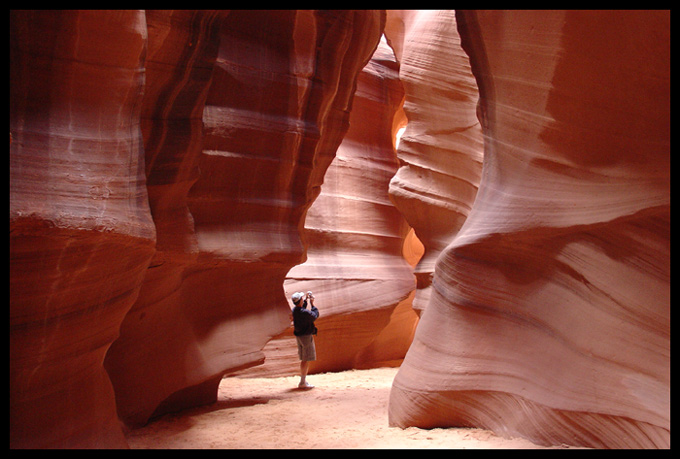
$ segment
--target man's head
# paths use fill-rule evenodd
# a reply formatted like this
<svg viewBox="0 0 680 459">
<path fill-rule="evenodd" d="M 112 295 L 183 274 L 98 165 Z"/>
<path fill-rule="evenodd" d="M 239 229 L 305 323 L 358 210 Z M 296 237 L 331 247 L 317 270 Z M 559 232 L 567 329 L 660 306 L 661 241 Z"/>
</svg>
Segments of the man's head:
<svg viewBox="0 0 680 459">
<path fill-rule="evenodd" d="M 292 296 L 291 298 L 293 303 L 296 305 L 304 298 L 304 293 L 302 292 L 295 292 Z"/>
</svg>

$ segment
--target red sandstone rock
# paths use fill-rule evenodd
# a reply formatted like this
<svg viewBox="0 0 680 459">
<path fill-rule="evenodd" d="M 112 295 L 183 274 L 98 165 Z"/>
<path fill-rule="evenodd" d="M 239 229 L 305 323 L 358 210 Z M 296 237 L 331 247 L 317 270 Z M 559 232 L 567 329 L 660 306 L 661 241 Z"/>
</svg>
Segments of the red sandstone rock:
<svg viewBox="0 0 680 459">
<path fill-rule="evenodd" d="M 398 67 L 392 51 L 383 39 L 372 58 L 360 74 L 351 112 L 349 129 L 325 176 L 320 195 L 311 207 L 305 221 L 305 239 L 307 243 L 307 261 L 291 269 L 286 278 L 285 287 L 288 299 L 296 291 L 314 291 L 320 316 L 316 323 L 319 332 L 316 338 L 317 360 L 310 364 L 310 373 L 344 370 L 401 361 L 408 347 L 417 317 L 411 309 L 410 293 L 415 287 L 412 268 L 405 260 L 402 252 L 408 225 L 389 199 L 388 190 L 389 182 L 398 167 L 391 134 L 393 119 L 403 100 L 403 90 L 398 79 Z M 296 344 L 290 326 L 282 335 L 268 343 L 264 350 L 266 357 L 264 365 L 248 370 L 245 375 L 274 376 L 295 374 L 300 370 Z"/>
<path fill-rule="evenodd" d="M 215 400 L 217 383 L 224 373 L 261 362 L 264 343 L 287 326 L 288 309 L 282 286 L 286 272 L 305 256 L 300 234 L 306 211 L 318 194 L 323 177 L 346 131 L 357 76 L 375 49 L 385 24 L 382 11 L 237 11 L 226 16 L 211 11 L 13 12 L 11 19 L 11 192 L 10 196 L 11 266 L 10 447 L 75 447 L 124 446 L 108 372 L 115 387 L 117 408 L 125 424 L 145 423 L 152 414 Z M 142 132 L 147 163 L 144 175 Z M 132 307 L 141 285 L 139 301 Z"/>
<path fill-rule="evenodd" d="M 127 446 L 118 422 L 111 384 L 102 364 L 107 349 L 117 336 L 120 323 L 135 299 L 152 253 L 156 235 L 149 210 L 143 170 L 143 154 L 139 115 L 144 79 L 144 50 L 147 34 L 143 12 L 117 11 L 12 11 L 10 17 L 10 278 L 10 448 Z"/>
<path fill-rule="evenodd" d="M 459 14 L 457 19 L 480 89 L 480 114 L 485 134 L 484 172 L 474 206 L 461 231 L 445 249 L 436 264 L 432 297 L 390 394 L 390 423 L 397 425 L 440 426 L 471 425 L 489 428 L 502 435 L 524 437 L 541 444 L 566 444 L 599 447 L 670 447 L 670 13 L 662 11 L 518 11 L 506 12 L 484 11 Z"/>
<path fill-rule="evenodd" d="M 195 264 L 199 251 L 194 229 L 194 219 L 187 206 L 187 194 L 200 175 L 198 163 L 203 147 L 203 111 L 219 46 L 219 30 L 226 12 L 204 11 L 146 11 L 148 34 L 145 91 L 141 112 L 149 202 L 157 234 L 156 252 L 149 266 L 137 300 L 121 325 L 120 336 L 112 345 L 105 360 L 105 367 L 114 385 L 119 417 L 130 426 L 144 424 L 160 404 L 171 394 L 197 383 L 184 375 L 191 353 L 200 354 L 194 328 L 186 319 L 191 316 L 183 290 L 187 269 Z M 199 389 L 183 395 L 185 405 L 203 402 L 207 399 Z"/>
<path fill-rule="evenodd" d="M 476 113 L 478 90 L 466 55 L 460 46 L 454 11 L 446 10 L 400 11 L 387 11 L 386 35 L 400 63 L 400 77 L 405 89 L 404 113 L 408 121 L 399 144 L 398 151 L 401 167 L 390 183 L 390 196 L 425 246 L 425 254 L 416 268 L 418 287 L 413 307 L 420 313 L 428 302 L 435 261 L 441 252 L 455 236 L 472 208 L 481 175 L 483 149 L 482 132 Z"/>
<path fill-rule="evenodd" d="M 147 156 L 151 203 L 159 235 L 159 252 L 152 263 L 139 299 L 124 323 L 120 338 L 113 346 L 106 365 L 113 378 L 121 418 L 129 425 L 145 424 L 151 416 L 215 400 L 220 379 L 227 373 L 262 363 L 264 344 L 288 326 L 288 306 L 283 290 L 284 275 L 305 256 L 300 232 L 306 211 L 316 196 L 324 173 L 349 125 L 347 119 L 358 73 L 371 56 L 383 28 L 380 12 L 302 12 L 290 11 L 233 11 L 223 18 L 218 34 L 214 34 L 214 13 L 179 12 L 171 17 L 179 30 L 155 34 L 165 40 L 160 46 L 150 34 L 151 48 L 158 50 L 158 56 L 150 54 L 150 62 L 176 60 L 168 78 L 159 73 L 155 98 L 147 98 L 151 130 L 145 140 L 153 146 Z M 183 36 L 186 52 L 180 56 L 169 44 Z M 167 114 L 168 129 L 158 125 L 156 112 Z M 203 133 L 193 128 L 195 115 L 202 115 Z M 215 62 L 209 89 L 205 68 L 210 69 L 212 58 Z M 185 144 L 173 141 L 173 135 L 179 135 Z M 188 16 L 184 21 L 174 20 L 177 15 Z"/>
<path fill-rule="evenodd" d="M 397 260 L 403 229 L 390 206 L 374 226 L 389 234 L 369 263 L 349 263 L 358 241 L 339 228 L 361 226 L 345 216 L 305 240 L 304 223 L 325 222 L 332 204 L 359 205 L 336 179 L 352 177 L 352 168 L 339 164 L 368 146 L 351 133 L 331 165 L 348 125 L 356 78 L 378 43 L 386 16 L 380 12 L 208 11 L 12 11 L 10 21 L 10 447 L 125 447 L 116 411 L 130 426 L 145 422 L 153 414 L 212 401 L 222 374 L 262 362 L 264 344 L 287 327 L 288 300 L 282 286 L 289 268 L 304 261 L 309 246 L 309 263 L 295 269 L 348 286 L 342 263 L 364 275 L 387 260 Z M 463 12 L 454 17 L 451 12 L 388 12 L 386 33 L 400 63 L 409 124 L 398 150 L 402 167 L 390 186 L 393 201 L 426 244 L 427 255 L 418 268 L 419 330 L 390 392 L 390 423 L 423 427 L 473 425 L 542 443 L 611 447 L 668 447 L 670 440 L 670 20 L 669 12 L 615 11 Z M 359 366 L 392 359 L 384 348 L 404 345 L 393 333 L 394 326 L 410 331 L 413 318 L 407 297 L 394 310 L 385 329 L 359 330 L 361 346 L 344 350 L 336 361 Z M 347 289 L 315 287 L 324 318 L 320 338 L 346 345 L 340 297 L 368 298 L 360 283 Z M 386 312 L 402 295 L 379 288 L 375 302 L 386 306 L 370 312 L 362 302 L 351 303 L 377 322 L 387 323 Z M 381 268 L 372 271 L 398 290 L 406 279 L 401 266 L 391 274 Z M 480 182 L 481 140 L 475 123 L 476 85 L 481 93 L 478 114 L 484 134 L 484 171 Z M 356 245 L 335 258 L 327 250 L 332 235 Z M 318 209 L 313 206 L 322 182 L 341 191 L 342 199 L 321 195 Z M 378 117 L 353 123 L 363 140 Z M 390 127 L 393 133 L 406 123 L 398 111 Z M 458 48 L 457 27 L 470 60 Z M 356 116 L 365 107 L 358 96 Z M 323 296 L 332 299 L 324 312 Z"/>
</svg>

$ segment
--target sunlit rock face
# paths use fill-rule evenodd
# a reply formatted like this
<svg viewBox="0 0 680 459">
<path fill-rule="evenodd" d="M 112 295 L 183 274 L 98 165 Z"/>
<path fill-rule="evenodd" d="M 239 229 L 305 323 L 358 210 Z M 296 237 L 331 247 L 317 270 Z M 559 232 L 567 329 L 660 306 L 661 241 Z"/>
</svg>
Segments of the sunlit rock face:
<svg viewBox="0 0 680 459">
<path fill-rule="evenodd" d="M 467 217 L 474 202 L 481 175 L 483 152 L 482 129 L 476 113 L 479 92 L 466 54 L 460 46 L 460 39 L 453 10 L 391 10 L 387 12 L 386 36 L 400 64 L 399 77 L 404 86 L 405 94 L 403 109 L 407 124 L 400 139 L 398 154 L 401 166 L 389 185 L 391 198 L 413 228 L 425 248 L 425 253 L 416 268 L 418 286 L 413 307 L 420 314 L 429 300 L 433 272 L 437 257 L 456 235 Z"/>
<path fill-rule="evenodd" d="M 458 235 L 449 244 L 436 263 L 432 296 L 420 321 L 414 341 L 395 380 L 390 399 L 390 421 L 393 425 L 444 426 L 481 426 L 507 436 L 521 436 L 546 445 L 562 443 L 596 447 L 670 447 L 670 12 L 620 11 L 483 11 L 457 13 L 458 26 L 480 88 L 480 117 L 485 135 L 484 171 L 474 206 Z"/>
<path fill-rule="evenodd" d="M 398 169 L 392 134 L 394 118 L 403 101 L 403 90 L 398 79 L 398 67 L 392 50 L 383 39 L 372 58 L 360 74 L 350 117 L 350 127 L 325 176 L 320 195 L 309 210 L 305 223 L 305 239 L 307 243 L 307 261 L 290 270 L 284 283 L 288 299 L 296 291 L 313 291 L 320 316 L 316 323 L 319 332 L 316 338 L 317 360 L 310 365 L 310 372 L 334 371 L 399 363 L 408 348 L 417 317 L 411 309 L 411 293 L 415 287 L 413 270 L 404 257 L 403 248 L 409 226 L 388 198 L 389 181 Z M 266 357 L 264 365 L 248 370 L 245 375 L 271 376 L 297 374 L 299 363 L 292 328 L 288 328 L 283 334 L 270 342 L 264 350 Z"/>
<path fill-rule="evenodd" d="M 149 209 L 145 182 L 140 113 L 144 81 L 144 53 L 147 37 L 144 12 L 114 11 L 11 11 L 10 16 L 10 448 L 93 447 L 126 447 L 117 417 L 112 385 L 102 365 L 107 348 L 116 339 L 121 322 L 134 301 L 154 250 L 155 230 Z"/>
</svg>

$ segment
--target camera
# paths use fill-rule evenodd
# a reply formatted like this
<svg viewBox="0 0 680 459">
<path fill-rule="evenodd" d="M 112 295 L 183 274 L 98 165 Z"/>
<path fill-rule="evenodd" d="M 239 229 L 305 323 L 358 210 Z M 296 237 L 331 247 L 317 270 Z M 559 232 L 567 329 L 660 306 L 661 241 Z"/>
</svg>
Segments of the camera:
<svg viewBox="0 0 680 459">
<path fill-rule="evenodd" d="M 312 292 L 310 291 L 307 292 L 307 297 L 311 299 L 315 298 L 314 297 Z"/>
</svg>

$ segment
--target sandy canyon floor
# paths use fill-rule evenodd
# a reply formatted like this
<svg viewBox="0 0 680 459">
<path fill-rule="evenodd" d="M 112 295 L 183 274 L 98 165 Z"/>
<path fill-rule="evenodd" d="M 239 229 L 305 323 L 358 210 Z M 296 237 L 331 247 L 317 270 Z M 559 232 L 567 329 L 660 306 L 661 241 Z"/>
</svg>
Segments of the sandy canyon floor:
<svg viewBox="0 0 680 459">
<path fill-rule="evenodd" d="M 397 371 L 396 367 L 310 375 L 307 380 L 316 387 L 304 391 L 297 388 L 298 377 L 264 378 L 225 378 L 220 385 L 217 402 L 210 405 L 163 416 L 144 427 L 127 433 L 127 439 L 131 449 L 403 449 L 407 448 L 496 449 L 548 449 L 522 439 L 504 439 L 487 430 L 450 428 L 426 430 L 412 427 L 405 429 L 387 426 L 387 409 L 391 384 Z"/>
</svg>

